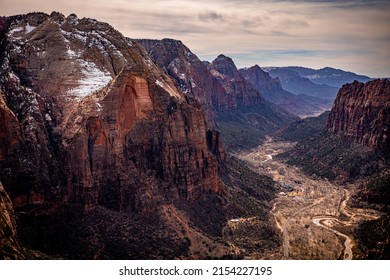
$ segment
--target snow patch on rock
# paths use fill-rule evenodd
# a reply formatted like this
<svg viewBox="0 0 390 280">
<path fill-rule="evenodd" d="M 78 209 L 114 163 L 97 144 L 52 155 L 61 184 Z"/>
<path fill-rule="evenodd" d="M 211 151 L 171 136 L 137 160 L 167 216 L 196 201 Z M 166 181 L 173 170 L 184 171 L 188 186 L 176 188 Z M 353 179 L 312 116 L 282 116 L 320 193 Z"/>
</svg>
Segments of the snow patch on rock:
<svg viewBox="0 0 390 280">
<path fill-rule="evenodd" d="M 25 25 L 25 30 L 26 34 L 30 33 L 31 32 L 37 28 L 33 26 L 28 25 L 30 24 L 28 22 L 26 26 Z"/>
<path fill-rule="evenodd" d="M 78 101 L 89 95 L 93 94 L 95 92 L 99 91 L 111 82 L 112 78 L 109 72 L 100 70 L 95 63 L 88 61 L 79 60 L 81 68 L 81 72 L 82 76 L 78 82 L 78 86 L 68 91 L 67 95 L 72 97 Z"/>
<path fill-rule="evenodd" d="M 155 83 L 162 88 L 167 92 L 169 93 L 169 95 L 176 97 L 180 99 L 181 97 L 181 95 L 169 85 L 168 84 L 157 79 Z"/>
</svg>

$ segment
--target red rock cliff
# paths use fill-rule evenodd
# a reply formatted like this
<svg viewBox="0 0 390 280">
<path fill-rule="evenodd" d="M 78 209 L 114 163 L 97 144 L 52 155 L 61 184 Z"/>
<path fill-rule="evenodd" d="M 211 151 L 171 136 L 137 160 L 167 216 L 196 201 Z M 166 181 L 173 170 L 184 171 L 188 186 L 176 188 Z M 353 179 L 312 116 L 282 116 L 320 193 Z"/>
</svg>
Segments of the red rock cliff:
<svg viewBox="0 0 390 280">
<path fill-rule="evenodd" d="M 265 102 L 260 92 L 255 89 L 252 84 L 246 81 L 244 77 L 240 73 L 236 67 L 232 59 L 221 54 L 212 62 L 208 66 L 211 73 L 224 87 L 227 93 L 227 95 L 232 97 L 234 101 L 230 109 L 234 109 L 238 107 L 246 106 L 250 106 L 264 104 Z"/>
<path fill-rule="evenodd" d="M 144 48 L 137 43 L 124 37 L 107 24 L 86 18 L 80 19 L 74 14 L 67 16 L 54 12 L 50 15 L 40 13 L 0 18 L 0 179 L 13 204 L 18 224 L 18 233 L 22 245 L 52 255 L 81 259 L 150 259 L 216 258 L 238 254 L 221 238 L 224 225 L 231 215 L 244 216 L 248 208 L 253 211 L 250 195 L 244 188 L 259 190 L 260 197 L 256 195 L 256 206 L 260 199 L 268 200 L 273 197 L 273 183 L 270 179 L 252 181 L 252 176 L 241 176 L 242 169 L 230 172 L 221 148 L 221 136 L 218 131 L 208 129 L 200 97 L 203 91 L 196 88 L 202 84 L 202 76 L 190 77 L 185 81 L 195 94 L 187 94 L 179 82 L 153 61 Z M 14 223 L 6 217 L 6 226 L 0 225 L 0 234 L 4 227 L 8 233 L 3 240 L 14 242 Z M 5 213 L 12 209 L 10 201 L 2 202 L 3 194 L 0 188 L 0 208 Z M 217 80 L 209 75 L 204 84 L 213 83 L 223 89 Z M 192 68 L 185 64 L 183 70 L 199 69 L 208 73 L 206 67 Z M 180 55 L 191 59 L 191 55 L 180 50 Z M 240 193 L 244 199 L 229 199 Z M 176 49 L 172 46 L 165 51 L 174 53 Z M 6 251 L 0 246 L 0 254 Z M 259 208 L 268 207 L 268 202 Z"/>
<path fill-rule="evenodd" d="M 24 259 L 24 253 L 22 249 L 19 244 L 16 227 L 16 217 L 13 208 L 12 203 L 8 195 L 4 189 L 2 184 L 0 181 L 0 259 Z"/>
<path fill-rule="evenodd" d="M 332 132 L 342 132 L 348 140 L 360 143 L 379 150 L 389 150 L 390 144 L 390 81 L 387 79 L 378 79 L 367 83 L 355 82 L 343 86 L 339 91 L 331 112 L 328 118 L 326 125 L 327 129 Z"/>
<path fill-rule="evenodd" d="M 233 106 L 235 101 L 234 97 L 227 94 L 221 83 L 214 77 L 210 74 L 207 68 L 201 60 L 194 54 L 180 41 L 171 39 L 153 40 L 142 39 L 137 41 L 147 50 L 154 61 L 170 75 L 176 80 L 182 92 L 187 95 L 196 98 L 200 103 L 204 105 L 207 110 L 216 111 L 222 111 Z"/>
<path fill-rule="evenodd" d="M 74 14 L 66 17 L 58 13 L 47 14 L 35 13 L 2 19 L 1 28 L 2 40 L 0 96 L 0 176 L 16 208 L 39 209 L 53 209 L 66 202 L 93 209 L 100 204 L 114 210 L 151 211 L 162 201 L 183 200 L 195 201 L 204 193 L 215 193 L 220 191 L 217 169 L 218 149 L 217 137 L 208 137 L 203 111 L 195 100 L 186 97 L 177 89 L 174 81 L 152 62 L 148 54 L 138 44 L 130 42 L 109 25 L 89 19 L 79 19 Z"/>
</svg>

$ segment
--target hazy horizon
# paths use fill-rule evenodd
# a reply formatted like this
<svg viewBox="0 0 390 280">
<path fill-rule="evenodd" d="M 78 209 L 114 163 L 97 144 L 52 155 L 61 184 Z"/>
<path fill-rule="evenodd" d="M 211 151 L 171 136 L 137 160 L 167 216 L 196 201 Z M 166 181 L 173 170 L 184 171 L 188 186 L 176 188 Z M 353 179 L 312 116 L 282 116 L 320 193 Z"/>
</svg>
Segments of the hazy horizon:
<svg viewBox="0 0 390 280">
<path fill-rule="evenodd" d="M 239 68 L 252 66 L 257 64 L 261 67 L 272 66 L 300 66 L 318 69 L 325 67 L 332 67 L 372 77 L 390 77 L 390 2 L 385 0 L 377 1 L 345 1 L 315 0 L 306 1 L 294 0 L 285 1 L 277 0 L 268 0 L 264 1 L 254 0 L 240 1 L 236 0 L 200 1 L 189 0 L 147 1 L 114 0 L 109 2 L 100 0 L 95 1 L 89 0 L 85 1 L 63 0 L 52 2 L 40 1 L 2 0 L 0 6 L 3 16 L 7 16 L 37 11 L 48 13 L 55 11 L 68 15 L 75 12 L 80 18 L 88 17 L 108 23 L 127 37 L 156 39 L 169 38 L 180 40 L 192 50 L 200 59 L 210 61 L 222 53 L 232 58 Z"/>
</svg>

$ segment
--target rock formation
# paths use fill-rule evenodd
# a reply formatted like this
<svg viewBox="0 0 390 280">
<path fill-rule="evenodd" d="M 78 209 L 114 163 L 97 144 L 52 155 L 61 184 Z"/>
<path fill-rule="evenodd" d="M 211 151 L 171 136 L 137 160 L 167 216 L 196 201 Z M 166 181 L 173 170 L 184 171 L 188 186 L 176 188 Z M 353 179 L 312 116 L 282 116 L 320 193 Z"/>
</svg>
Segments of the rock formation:
<svg viewBox="0 0 390 280">
<path fill-rule="evenodd" d="M 212 75 L 202 61 L 194 54 L 180 41 L 171 39 L 155 40 L 149 40 L 143 39 L 137 41 L 147 49 L 154 62 L 167 71 L 177 82 L 182 92 L 187 95 L 196 98 L 210 113 L 214 112 L 223 111 L 235 107 L 235 97 L 226 93 L 225 89 L 219 81 Z"/>
<path fill-rule="evenodd" d="M 284 131 L 284 139 L 299 143 L 292 149 L 281 156 L 287 159 L 287 163 L 300 166 L 306 173 L 341 182 L 373 179 L 379 175 L 387 174 L 389 167 L 389 137 L 390 113 L 389 109 L 390 99 L 390 82 L 386 79 L 379 79 L 365 83 L 355 82 L 345 85 L 340 89 L 331 111 L 327 117 L 323 115 L 319 118 L 315 118 L 310 121 L 299 122 Z M 388 188 L 383 188 L 375 195 L 381 197 L 388 197 Z M 371 195 L 375 192 L 374 187 L 370 189 Z M 372 186 L 379 185 L 373 182 Z M 364 185 L 361 189 L 366 188 Z"/>
<path fill-rule="evenodd" d="M 257 64 L 255 66 L 239 70 L 243 77 L 255 87 L 255 89 L 262 93 L 263 97 L 267 100 L 277 105 L 294 114 L 302 117 L 316 115 L 330 108 L 331 104 L 332 103 L 318 98 L 301 95 L 298 96 L 283 89 L 279 79 L 271 77 L 268 72 L 263 71 Z"/>
<path fill-rule="evenodd" d="M 165 201 L 195 201 L 206 193 L 220 193 L 221 187 L 217 172 L 217 162 L 222 152 L 217 131 L 207 131 L 205 118 L 202 109 L 196 101 L 183 95 L 176 87 L 175 82 L 155 65 L 143 48 L 130 42 L 110 26 L 90 19 L 78 19 L 74 14 L 66 17 L 58 13 L 46 14 L 35 13 L 2 19 L 0 102 L 0 176 L 17 212 L 32 215 L 48 215 L 55 212 L 65 204 L 76 205 L 90 212 L 100 205 L 115 211 L 154 212 Z"/>
<path fill-rule="evenodd" d="M 227 95 L 232 97 L 233 103 L 229 110 L 219 112 L 216 119 L 223 134 L 231 146 L 241 148 L 252 148 L 260 144 L 265 135 L 273 132 L 298 118 L 294 115 L 288 112 L 279 106 L 272 103 L 264 99 L 260 91 L 256 90 L 254 86 L 244 78 L 235 65 L 232 59 L 223 55 L 219 55 L 214 61 L 207 65 L 210 72 L 223 86 Z"/>
<path fill-rule="evenodd" d="M 135 40 L 147 49 L 154 62 L 166 71 L 176 82 L 183 93 L 188 96 L 193 97 L 201 103 L 211 123 L 215 122 L 217 127 L 221 132 L 225 142 L 230 148 L 258 146 L 265 133 L 272 132 L 295 118 L 279 107 L 266 101 L 258 91 L 240 74 L 231 58 L 221 55 L 211 63 L 204 63 L 181 42 L 173 39 L 153 40 Z M 238 139 L 243 136 L 246 139 Z"/>
<path fill-rule="evenodd" d="M 143 204 L 139 201 L 128 202 L 124 197 L 127 189 L 136 189 L 140 186 L 130 177 L 131 171 L 138 172 L 148 170 L 162 182 L 158 189 L 170 189 L 170 196 L 193 200 L 205 191 L 219 192 L 216 170 L 216 159 L 207 146 L 205 121 L 201 110 L 196 103 L 185 99 L 181 92 L 177 91 L 173 81 L 148 59 L 148 55 L 136 44 L 132 45 L 120 34 L 107 25 L 87 19 L 78 20 L 73 14 L 67 18 L 59 14 L 53 14 L 49 17 L 44 15 L 30 15 L 26 17 L 10 19 L 4 54 L 1 108 L 3 126 L 2 139 L 5 143 L 1 151 L 1 158 L 6 162 L 22 147 L 28 150 L 23 166 L 31 165 L 25 175 L 42 181 L 29 185 L 30 193 L 18 193 L 10 179 L 4 180 L 17 206 L 45 204 L 47 189 L 33 189 L 45 179 L 48 188 L 58 188 L 60 200 L 66 199 L 91 207 L 95 206 L 101 201 L 117 209 Z M 49 158 L 56 158 L 56 166 L 49 166 Z M 64 173 L 53 177 L 49 173 L 56 173 L 55 168 Z M 16 172 L 10 176 L 16 180 L 22 176 Z M 106 186 L 116 189 L 117 193 L 111 192 Z M 4 168 L 13 168 L 5 162 Z M 107 192 L 111 198 L 107 198 L 102 192 Z"/>
<path fill-rule="evenodd" d="M 0 182 L 0 259 L 24 259 L 24 254 L 19 244 L 16 227 L 16 216 L 15 216 L 11 200 Z"/>
<path fill-rule="evenodd" d="M 218 79 L 224 87 L 226 91 L 227 95 L 233 96 L 234 101 L 233 108 L 235 109 L 239 107 L 257 105 L 265 103 L 265 101 L 260 92 L 256 90 L 253 86 L 244 79 L 238 70 L 234 63 L 232 59 L 223 55 L 219 55 L 216 59 L 209 64 L 208 67 L 212 75 Z"/>
<path fill-rule="evenodd" d="M 364 83 L 356 81 L 350 84 L 344 85 L 339 91 L 331 112 L 327 121 L 326 126 L 329 131 L 337 133 L 339 132 L 343 133 L 345 138 L 351 141 L 363 144 L 377 150 L 389 151 L 390 143 L 390 81 L 387 79 L 380 79 Z"/>
<path fill-rule="evenodd" d="M 282 90 L 282 87 L 280 82 L 278 78 L 272 78 L 268 73 L 264 71 L 257 65 L 256 65 L 249 68 L 240 69 L 239 71 L 246 80 L 247 80 L 259 90 L 263 95 L 264 96 L 266 92 L 270 92 Z"/>
<path fill-rule="evenodd" d="M 108 24 L 85 18 L 80 19 L 74 14 L 67 16 L 54 12 L 50 15 L 39 13 L 0 18 L 0 179 L 12 202 L 17 217 L 19 233 L 23 244 L 51 255 L 59 255 L 66 258 L 194 258 L 219 257 L 232 254 L 232 250 L 219 240 L 230 209 L 243 209 L 225 201 L 224 195 L 229 192 L 229 180 L 225 184 L 220 178 L 224 163 L 224 153 L 221 146 L 221 135 L 208 124 L 204 112 L 204 104 L 219 110 L 227 102 L 204 96 L 203 89 L 195 90 L 197 84 L 215 89 L 216 95 L 224 88 L 211 76 L 188 78 L 187 83 L 180 84 L 154 61 L 140 44 L 126 38 Z M 196 71 L 209 71 L 190 54 L 179 54 L 193 60 Z M 8 229 L 2 234 L 12 241 L 14 225 L 6 216 Z M 265 181 L 268 195 L 265 199 L 272 198 L 272 183 Z M 11 204 L 7 201 L 0 206 L 8 212 Z M 191 67 L 185 64 L 176 66 L 190 71 Z M 176 49 L 171 45 L 166 51 L 176 53 Z M 184 91 L 191 86 L 191 93 Z M 238 187 L 234 193 L 242 192 Z"/>
</svg>

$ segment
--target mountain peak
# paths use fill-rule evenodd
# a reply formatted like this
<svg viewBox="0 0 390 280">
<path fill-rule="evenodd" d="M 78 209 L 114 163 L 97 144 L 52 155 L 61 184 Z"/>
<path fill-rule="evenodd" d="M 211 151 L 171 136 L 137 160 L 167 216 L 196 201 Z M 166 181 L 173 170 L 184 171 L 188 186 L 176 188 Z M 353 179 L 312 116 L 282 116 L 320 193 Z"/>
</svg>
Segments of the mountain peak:
<svg viewBox="0 0 390 280">
<path fill-rule="evenodd" d="M 238 69 L 231 58 L 226 56 L 222 54 L 221 54 L 209 65 L 209 69 L 215 70 L 224 75 L 225 75 L 233 77 L 239 75 Z"/>
<path fill-rule="evenodd" d="M 260 72 L 268 75 L 268 73 L 263 70 L 260 66 L 256 64 L 256 65 L 250 67 L 245 69 L 245 70 L 257 72 Z"/>
</svg>

